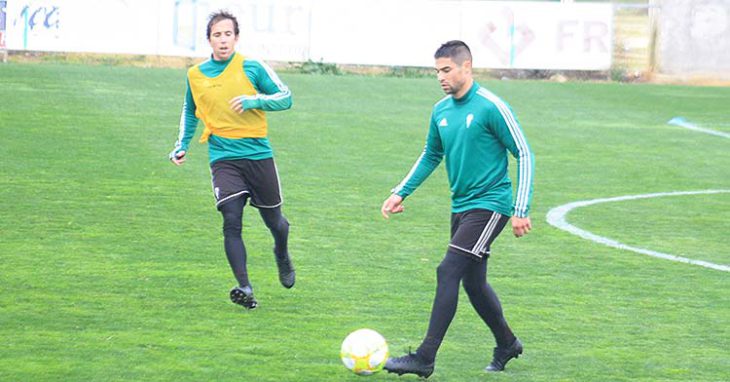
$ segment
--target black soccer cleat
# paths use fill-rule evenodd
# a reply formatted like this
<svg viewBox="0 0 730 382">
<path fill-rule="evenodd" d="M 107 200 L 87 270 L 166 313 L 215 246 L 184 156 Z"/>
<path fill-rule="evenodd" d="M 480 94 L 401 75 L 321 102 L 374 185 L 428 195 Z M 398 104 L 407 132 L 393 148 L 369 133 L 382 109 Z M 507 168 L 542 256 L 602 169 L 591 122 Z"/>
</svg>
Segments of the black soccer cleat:
<svg viewBox="0 0 730 382">
<path fill-rule="evenodd" d="M 389 373 L 394 373 L 401 375 L 409 373 L 417 375 L 424 378 L 428 378 L 434 371 L 434 362 L 428 363 L 424 361 L 415 353 L 409 353 L 401 357 L 393 358 L 388 358 L 384 367 Z"/>
<path fill-rule="evenodd" d="M 239 287 L 238 286 L 231 289 L 230 294 L 230 299 L 233 303 L 241 305 L 247 309 L 251 310 L 256 308 L 258 305 L 258 303 L 254 296 L 251 286 Z"/>
<path fill-rule="evenodd" d="M 523 346 L 519 339 L 515 338 L 514 342 L 508 347 L 495 347 L 494 349 L 493 358 L 491 362 L 485 369 L 485 371 L 490 372 L 496 372 L 503 371 L 507 363 L 513 358 L 518 358 L 523 352 Z"/>
<path fill-rule="evenodd" d="M 286 257 L 282 260 L 277 257 L 276 261 L 277 263 L 280 284 L 288 289 L 293 287 L 295 283 L 296 273 L 294 268 L 287 253 Z"/>
</svg>

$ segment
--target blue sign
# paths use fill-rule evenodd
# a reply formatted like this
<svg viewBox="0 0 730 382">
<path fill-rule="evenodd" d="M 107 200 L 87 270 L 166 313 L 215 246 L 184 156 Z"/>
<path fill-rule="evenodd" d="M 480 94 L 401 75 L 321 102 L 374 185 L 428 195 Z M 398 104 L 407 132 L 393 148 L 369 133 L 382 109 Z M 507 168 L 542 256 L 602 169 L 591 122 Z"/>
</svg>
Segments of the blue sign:
<svg viewBox="0 0 730 382">
<path fill-rule="evenodd" d="M 7 1 L 0 1 L 0 31 L 5 31 L 6 29 L 6 11 Z"/>
</svg>

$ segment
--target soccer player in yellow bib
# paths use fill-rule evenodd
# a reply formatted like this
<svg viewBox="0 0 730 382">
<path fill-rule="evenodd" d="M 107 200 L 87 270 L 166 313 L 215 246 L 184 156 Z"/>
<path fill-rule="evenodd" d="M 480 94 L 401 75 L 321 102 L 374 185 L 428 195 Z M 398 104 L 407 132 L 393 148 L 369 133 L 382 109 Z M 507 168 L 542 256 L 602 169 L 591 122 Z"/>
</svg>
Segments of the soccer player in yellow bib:
<svg viewBox="0 0 730 382">
<path fill-rule="evenodd" d="M 288 252 L 289 223 L 281 211 L 282 199 L 278 173 L 267 134 L 268 125 L 265 112 L 285 110 L 292 106 L 291 92 L 270 67 L 261 61 L 247 58 L 234 51 L 240 35 L 236 17 L 224 11 L 219 11 L 210 15 L 206 32 L 212 51 L 210 59 L 189 69 L 187 75 L 187 87 L 177 140 L 169 158 L 176 165 L 183 164 L 199 121 L 202 120 L 205 128 L 200 139 L 201 143 L 208 143 L 213 189 L 217 208 L 223 216 L 224 245 L 227 258 L 238 284 L 230 292 L 231 301 L 252 310 L 258 306 L 249 278 L 246 265 L 247 255 L 241 232 L 244 207 L 249 199 L 252 206 L 257 207 L 262 218 L 274 238 L 274 252 L 281 284 L 290 289 L 295 283 L 295 271 Z"/>
</svg>

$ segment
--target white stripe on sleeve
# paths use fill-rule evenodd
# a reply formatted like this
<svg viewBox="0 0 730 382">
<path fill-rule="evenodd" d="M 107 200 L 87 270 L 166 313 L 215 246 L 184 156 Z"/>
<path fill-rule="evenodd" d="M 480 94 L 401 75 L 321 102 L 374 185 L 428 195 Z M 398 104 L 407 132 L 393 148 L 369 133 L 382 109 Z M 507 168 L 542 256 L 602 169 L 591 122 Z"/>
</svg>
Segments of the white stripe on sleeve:
<svg viewBox="0 0 730 382">
<path fill-rule="evenodd" d="M 494 104 L 498 109 L 503 118 L 518 149 L 520 158 L 520 172 L 518 181 L 517 194 L 515 198 L 515 213 L 522 213 L 526 210 L 529 199 L 529 187 L 532 182 L 533 165 L 526 139 L 513 114 L 507 105 L 498 96 L 481 87 L 478 91 L 479 94 Z"/>
<path fill-rule="evenodd" d="M 411 178 L 415 172 L 418 166 L 425 155 L 426 151 L 426 146 L 424 146 L 424 150 L 423 151 L 410 170 L 404 179 L 390 192 L 395 193 L 396 193 L 400 192 L 405 185 Z"/>
</svg>

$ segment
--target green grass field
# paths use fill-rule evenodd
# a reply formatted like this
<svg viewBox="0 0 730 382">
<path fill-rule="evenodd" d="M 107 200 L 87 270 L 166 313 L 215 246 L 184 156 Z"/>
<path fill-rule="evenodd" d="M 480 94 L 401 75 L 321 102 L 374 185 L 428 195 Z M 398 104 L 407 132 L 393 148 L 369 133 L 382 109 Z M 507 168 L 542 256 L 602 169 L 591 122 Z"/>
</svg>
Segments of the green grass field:
<svg viewBox="0 0 730 382">
<path fill-rule="evenodd" d="M 175 140 L 184 89 L 185 70 L 14 63 L 0 65 L 0 349 L 0 381 L 362 381 L 340 365 L 339 343 L 352 330 L 367 326 L 384 334 L 394 355 L 416 347 L 426 330 L 435 284 L 435 271 L 448 242 L 449 194 L 443 166 L 407 201 L 405 213 L 386 221 L 380 217 L 379 206 L 421 153 L 431 107 L 442 95 L 435 79 L 281 74 L 294 93 L 294 107 L 288 112 L 270 113 L 270 137 L 275 149 L 285 197 L 284 211 L 292 225 L 290 246 L 298 272 L 297 286 L 287 291 L 278 284 L 269 235 L 255 210 L 246 209 L 244 235 L 250 255 L 249 269 L 261 308 L 247 313 L 227 300 L 234 281 L 223 254 L 220 217 L 213 205 L 205 145 L 193 144 L 186 166 L 174 167 L 166 157 Z M 547 225 L 547 210 L 572 201 L 657 192 L 730 189 L 730 140 L 665 124 L 672 117 L 681 116 L 718 131 L 730 132 L 730 88 L 516 81 L 480 81 L 510 103 L 520 119 L 538 161 L 532 215 L 534 231 L 520 240 L 506 232 L 494 243 L 489 276 L 501 298 L 508 321 L 525 344 L 525 354 L 500 375 L 483 374 L 494 342 L 462 293 L 459 310 L 442 347 L 432 381 L 728 381 L 730 371 L 730 273 L 652 258 L 595 244 Z M 572 224 L 624 243 L 719 264 L 730 264 L 730 193 L 632 201 L 583 208 L 567 216 Z M 414 381 L 418 378 L 380 373 L 367 381 Z"/>
</svg>

